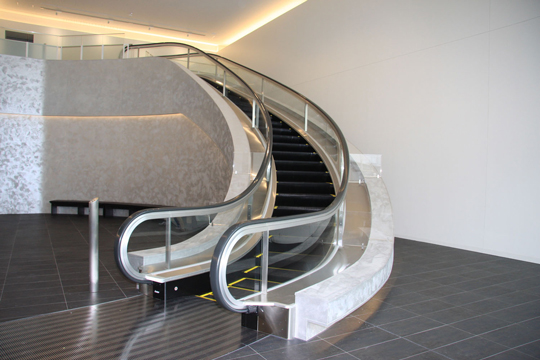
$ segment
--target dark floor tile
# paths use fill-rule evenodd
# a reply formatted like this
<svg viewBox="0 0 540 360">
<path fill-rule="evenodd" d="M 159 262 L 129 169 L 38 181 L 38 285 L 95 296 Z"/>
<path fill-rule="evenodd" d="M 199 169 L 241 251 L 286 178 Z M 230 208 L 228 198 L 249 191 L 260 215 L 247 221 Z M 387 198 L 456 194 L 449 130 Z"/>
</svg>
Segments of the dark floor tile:
<svg viewBox="0 0 540 360">
<path fill-rule="evenodd" d="M 499 353 L 508 349 L 507 347 L 500 345 L 479 337 L 474 337 L 459 342 L 436 349 L 435 351 L 454 360 L 472 360 L 481 359 Z"/>
<path fill-rule="evenodd" d="M 540 286 L 540 276 L 536 276 L 534 277 L 522 279 L 516 279 L 500 285 L 502 287 L 514 290 L 525 290 L 533 287 Z"/>
<path fill-rule="evenodd" d="M 527 320 L 536 317 L 540 317 L 540 300 L 539 300 L 519 305 L 502 310 L 490 313 L 491 316 L 495 317 L 511 322 L 519 322 Z"/>
<path fill-rule="evenodd" d="M 411 357 L 405 358 L 408 360 L 448 360 L 448 358 L 432 351 L 427 351 L 425 352 Z"/>
<path fill-rule="evenodd" d="M 434 320 L 449 324 L 475 317 L 476 315 L 475 313 L 469 310 L 459 307 L 454 307 L 449 309 L 431 313 L 424 315 Z"/>
<path fill-rule="evenodd" d="M 481 295 L 474 292 L 470 292 L 466 291 L 468 292 L 463 292 L 456 294 L 443 297 L 438 299 L 444 302 L 457 306 L 459 306 L 479 301 L 486 299 L 486 296 Z"/>
<path fill-rule="evenodd" d="M 524 290 L 521 290 L 525 293 L 533 295 L 540 297 L 540 286 L 535 287 Z"/>
<path fill-rule="evenodd" d="M 6 291 L 4 290 L 2 294 L 2 301 L 8 299 L 23 299 L 29 296 L 37 296 L 44 295 L 48 296 L 57 295 L 63 295 L 62 286 L 55 286 L 57 287 L 44 288 L 37 291 L 21 290 L 17 291 L 17 290 Z"/>
<path fill-rule="evenodd" d="M 248 356 L 255 356 L 253 355 L 260 356 L 255 351 L 248 346 L 245 346 L 241 348 L 232 352 L 216 358 L 216 360 L 229 360 L 241 358 L 244 358 Z M 262 356 L 261 359 L 263 359 Z"/>
<path fill-rule="evenodd" d="M 431 280 L 440 279 L 448 276 L 448 272 L 437 270 L 433 270 L 435 271 L 431 271 L 415 275 L 416 278 L 423 280 Z"/>
<path fill-rule="evenodd" d="M 38 274 L 23 274 L 25 275 L 11 274 L 6 280 L 6 284 L 16 284 L 29 283 L 59 281 L 59 277 L 57 273 L 55 274 L 48 274 L 44 275 Z"/>
<path fill-rule="evenodd" d="M 82 300 L 72 301 L 68 301 L 67 303 L 67 307 L 68 309 L 72 309 L 84 307 L 106 303 L 123 299 L 125 299 L 125 297 L 98 297 L 98 298 Z"/>
<path fill-rule="evenodd" d="M 539 317 L 531 319 L 519 323 L 519 325 L 520 325 L 527 328 L 532 332 L 538 334 L 540 340 L 540 317 Z"/>
<path fill-rule="evenodd" d="M 406 288 L 407 290 L 414 291 L 421 291 L 441 286 L 437 282 L 433 281 L 417 281 L 419 282 L 410 283 L 402 285 L 395 285 L 397 286 Z"/>
<path fill-rule="evenodd" d="M 296 339 L 288 340 L 271 335 L 269 335 L 258 341 L 250 345 L 257 353 L 262 353 L 278 349 L 284 348 L 288 346 L 302 344 L 306 343 L 304 340 Z M 320 339 L 316 338 L 310 341 L 317 341 Z"/>
<path fill-rule="evenodd" d="M 44 289 L 53 288 L 57 288 L 61 286 L 60 280 L 54 280 L 52 281 L 47 281 L 31 283 L 11 284 L 6 284 L 4 288 L 4 293 L 9 292 L 15 292 L 26 291 L 30 294 L 36 294 L 46 290 L 41 290 Z"/>
<path fill-rule="evenodd" d="M 500 310 L 505 309 L 512 306 L 508 304 L 491 298 L 492 299 L 487 299 L 472 303 L 460 306 L 465 309 L 469 310 L 479 315 L 485 314 Z"/>
<path fill-rule="evenodd" d="M 427 318 L 422 316 L 418 316 L 416 317 L 403 320 L 380 326 L 383 329 L 393 334 L 401 336 L 406 336 L 421 332 L 432 329 L 438 327 L 443 326 L 444 324 Z"/>
<path fill-rule="evenodd" d="M 417 316 L 414 313 L 400 308 L 392 308 L 384 310 L 379 310 L 376 312 L 371 314 L 367 314 L 356 316 L 359 318 L 369 323 L 377 326 L 390 323 L 409 318 Z"/>
<path fill-rule="evenodd" d="M 470 333 L 454 328 L 450 326 L 444 326 L 430 330 L 405 337 L 409 340 L 417 344 L 425 347 L 429 349 L 434 349 L 443 346 L 472 337 Z"/>
<path fill-rule="evenodd" d="M 510 289 L 495 285 L 496 286 L 490 286 L 480 289 L 472 290 L 476 293 L 487 297 L 495 297 L 515 292 L 515 290 Z"/>
<path fill-rule="evenodd" d="M 392 340 L 384 343 L 349 352 L 353 355 L 362 360 L 377 360 L 381 359 L 390 360 L 398 360 L 424 352 L 425 352 L 425 348 L 401 338 L 400 339 Z"/>
<path fill-rule="evenodd" d="M 66 306 L 65 303 L 58 303 L 54 304 L 50 304 L 34 306 L 22 307 L 13 308 L 8 311 L 0 311 L 0 321 L 6 321 L 23 318 L 39 315 L 46 314 L 59 311 L 66 310 Z"/>
<path fill-rule="evenodd" d="M 536 333 L 532 332 L 526 327 L 522 326 L 518 324 L 514 324 L 507 327 L 492 331 L 481 335 L 484 338 L 502 345 L 509 347 L 515 347 L 519 346 L 535 341 L 540 340 L 540 333 Z"/>
<path fill-rule="evenodd" d="M 508 350 L 495 355 L 485 358 L 485 360 L 527 360 L 540 359 L 540 357 L 534 357 L 520 352 L 516 350 Z"/>
<path fill-rule="evenodd" d="M 101 290 L 96 293 L 85 292 L 73 293 L 66 293 L 65 296 L 67 302 L 80 301 L 106 299 L 113 299 L 111 298 L 117 299 L 125 297 L 122 291 L 118 289 L 113 290 Z"/>
<path fill-rule="evenodd" d="M 429 296 L 415 292 L 408 292 L 397 296 L 390 296 L 384 299 L 384 303 L 385 302 L 394 306 L 401 306 L 413 304 L 433 299 Z"/>
<path fill-rule="evenodd" d="M 416 314 L 423 315 L 443 310 L 454 307 L 448 303 L 435 299 L 427 301 L 413 304 L 401 307 L 406 310 L 410 311 Z"/>
<path fill-rule="evenodd" d="M 522 291 L 516 291 L 509 294 L 502 295 L 495 298 L 494 299 L 508 304 L 514 306 L 523 304 L 537 300 L 540 300 L 540 296 L 535 295 Z"/>
<path fill-rule="evenodd" d="M 523 345 L 519 347 L 515 348 L 515 350 L 535 358 L 536 359 L 540 359 L 540 340 L 538 340 L 533 342 Z"/>
<path fill-rule="evenodd" d="M 457 322 L 452 324 L 452 326 L 471 333 L 477 335 L 503 328 L 512 324 L 507 321 L 492 317 L 488 315 L 482 315 L 477 317 Z"/>
<path fill-rule="evenodd" d="M 21 298 L 2 298 L 2 301 L 0 301 L 0 307 L 1 311 L 10 311 L 9 308 L 41 305 L 50 304 L 61 303 L 65 304 L 65 300 L 64 295 L 56 294 L 58 295 L 41 295 L 29 294 L 28 296 Z"/>
<path fill-rule="evenodd" d="M 280 360 L 285 359 L 293 359 L 297 360 L 306 359 L 321 359 L 340 354 L 344 352 L 324 340 L 319 340 L 300 344 L 292 345 L 279 349 L 268 351 L 260 354 L 267 360 L 278 359 Z"/>
<path fill-rule="evenodd" d="M 373 326 L 353 316 L 349 316 L 341 320 L 323 332 L 318 335 L 321 339 L 344 334 L 364 329 Z"/>
<path fill-rule="evenodd" d="M 485 270 L 474 270 L 461 274 L 461 276 L 472 280 L 475 279 L 479 279 L 491 276 L 493 273 L 489 271 Z"/>
<path fill-rule="evenodd" d="M 344 351 L 350 351 L 388 341 L 397 338 L 397 336 L 378 328 L 374 327 L 346 334 L 325 339 L 327 341 L 333 344 Z"/>
<path fill-rule="evenodd" d="M 441 278 L 437 278 L 436 280 L 439 284 L 444 285 L 449 285 L 467 281 L 471 279 L 461 275 L 449 275 L 451 276 L 446 276 Z"/>
<path fill-rule="evenodd" d="M 439 286 L 432 288 L 423 290 L 419 290 L 420 293 L 424 295 L 428 296 L 432 298 L 440 298 L 448 296 L 457 294 L 462 293 L 465 291 L 452 286 Z"/>
</svg>

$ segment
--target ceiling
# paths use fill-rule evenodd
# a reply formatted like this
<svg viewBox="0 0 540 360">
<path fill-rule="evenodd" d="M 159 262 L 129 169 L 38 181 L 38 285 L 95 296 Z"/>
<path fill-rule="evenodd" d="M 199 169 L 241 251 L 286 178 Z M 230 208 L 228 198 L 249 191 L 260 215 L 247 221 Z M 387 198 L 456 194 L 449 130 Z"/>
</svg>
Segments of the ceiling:
<svg viewBox="0 0 540 360">
<path fill-rule="evenodd" d="M 188 42 L 205 50 L 216 51 L 230 44 L 268 22 L 306 1 L 304 0 L 134 0 L 0 0 L 0 19 L 11 22 L 38 25 L 42 27 L 38 30 L 60 35 L 59 30 L 64 30 L 98 34 L 117 33 L 124 33 L 126 38 L 149 42 L 175 41 Z"/>
</svg>

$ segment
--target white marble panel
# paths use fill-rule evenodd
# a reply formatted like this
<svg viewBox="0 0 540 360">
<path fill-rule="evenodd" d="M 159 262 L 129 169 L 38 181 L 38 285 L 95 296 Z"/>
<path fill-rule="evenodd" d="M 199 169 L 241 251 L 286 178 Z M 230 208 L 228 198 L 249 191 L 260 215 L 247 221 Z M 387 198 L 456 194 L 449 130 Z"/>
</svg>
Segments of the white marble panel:
<svg viewBox="0 0 540 360">
<path fill-rule="evenodd" d="M 41 60 L 0 54 L 0 113 L 39 115 L 42 113 L 44 98 L 44 75 L 45 61 Z"/>
<path fill-rule="evenodd" d="M 104 201 L 147 203 L 175 206 L 199 206 L 221 202 L 227 194 L 232 171 L 231 166 L 213 140 L 188 118 L 181 114 L 172 115 L 117 117 L 49 117 L 14 115 L 3 115 L 0 124 L 2 137 L 0 142 L 1 202 L 0 213 L 50 212 L 49 200 L 57 199 L 84 200 L 98 197 Z"/>
<path fill-rule="evenodd" d="M 0 114 L 0 214 L 35 213 L 43 212 L 44 205 L 41 197 L 43 169 L 43 151 L 44 119 L 36 116 Z"/>
<path fill-rule="evenodd" d="M 354 204 L 358 195 L 355 189 L 360 184 L 350 183 L 351 191 L 347 193 L 347 213 L 345 233 L 343 241 L 344 247 L 340 251 L 347 252 L 348 246 L 357 246 L 365 244 L 365 234 L 369 231 L 369 239 L 367 243 L 367 248 L 359 260 L 341 272 L 319 283 L 297 292 L 295 296 L 296 312 L 295 337 L 305 340 L 309 340 L 349 314 L 369 300 L 384 284 L 390 276 L 393 262 L 394 242 L 392 208 L 388 193 L 381 177 L 366 177 L 366 184 L 369 194 L 369 200 L 371 211 L 371 223 L 369 229 L 365 225 L 359 227 L 358 220 L 364 218 L 364 214 L 359 211 L 360 207 L 351 213 L 349 203 Z M 360 164 L 370 173 L 375 171 L 375 166 L 367 164 Z M 357 219 L 352 219 L 354 215 L 358 215 Z M 353 146 L 352 151 L 356 152 Z"/>
</svg>

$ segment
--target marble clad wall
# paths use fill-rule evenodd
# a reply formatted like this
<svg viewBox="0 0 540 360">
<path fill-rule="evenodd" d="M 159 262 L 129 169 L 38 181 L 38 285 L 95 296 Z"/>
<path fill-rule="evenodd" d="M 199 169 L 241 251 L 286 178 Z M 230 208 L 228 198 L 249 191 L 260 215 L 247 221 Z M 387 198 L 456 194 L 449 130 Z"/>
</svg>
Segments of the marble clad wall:
<svg viewBox="0 0 540 360">
<path fill-rule="evenodd" d="M 50 211 L 49 199 L 90 199 L 97 196 L 103 201 L 139 202 L 176 206 L 193 206 L 206 205 L 222 201 L 227 194 L 237 151 L 221 109 L 213 98 L 190 75 L 168 60 L 156 58 L 121 60 L 75 61 L 47 61 L 0 55 L 0 213 L 33 213 Z"/>
<path fill-rule="evenodd" d="M 45 73 L 45 92 L 42 115 L 88 116 L 137 115 L 173 114 L 180 113 L 185 115 L 206 132 L 223 152 L 232 166 L 233 148 L 231 136 L 226 122 L 220 110 L 207 93 L 186 71 L 180 71 L 178 65 L 164 58 L 141 58 L 135 59 L 72 61 L 47 61 Z"/>
<path fill-rule="evenodd" d="M 34 116 L 26 115 L 14 115 L 0 114 L 0 214 L 9 213 L 40 213 L 42 209 L 41 185 L 43 157 L 43 121 Z"/>
<path fill-rule="evenodd" d="M 34 213 L 50 211 L 49 199 L 89 199 L 98 197 L 103 201 L 146 203 L 176 206 L 187 204 L 191 206 L 205 205 L 222 201 L 229 187 L 229 181 L 210 181 L 214 179 L 230 179 L 231 169 L 222 152 L 210 137 L 188 118 L 181 114 L 171 115 L 121 117 L 102 117 L 90 119 L 83 117 L 51 117 L 16 115 L 0 115 L 0 213 Z"/>
<path fill-rule="evenodd" d="M 45 62 L 41 60 L 4 55 L 0 55 L 0 113 L 9 113 L 37 115 L 41 113 L 43 106 L 43 94 L 44 72 Z"/>
</svg>

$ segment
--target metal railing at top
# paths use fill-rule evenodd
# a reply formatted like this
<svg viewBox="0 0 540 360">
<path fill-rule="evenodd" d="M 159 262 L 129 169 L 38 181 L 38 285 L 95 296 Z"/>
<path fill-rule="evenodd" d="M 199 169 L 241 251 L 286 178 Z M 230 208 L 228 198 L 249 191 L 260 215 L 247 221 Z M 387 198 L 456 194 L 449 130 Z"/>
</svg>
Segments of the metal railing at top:
<svg viewBox="0 0 540 360">
<path fill-rule="evenodd" d="M 178 248 L 185 248 L 186 239 L 197 233 L 199 243 L 189 245 L 199 249 L 204 249 L 209 239 L 214 237 L 217 239 L 231 225 L 239 221 L 244 221 L 262 216 L 266 203 L 257 199 L 260 192 L 269 189 L 271 169 L 272 131 L 268 113 L 258 95 L 240 78 L 224 65 L 197 48 L 186 44 L 164 43 L 154 44 L 132 45 L 124 50 L 139 53 L 139 49 L 148 49 L 172 46 L 188 54 L 188 62 L 191 55 L 195 55 L 206 67 L 211 68 L 217 79 L 222 82 L 225 90 L 233 85 L 241 88 L 243 92 L 249 94 L 254 108 L 253 125 L 252 129 L 262 135 L 266 144 L 264 156 L 253 180 L 247 189 L 234 198 L 216 205 L 188 208 L 164 208 L 139 211 L 128 218 L 119 229 L 115 249 L 115 256 L 118 266 L 127 277 L 139 283 L 150 283 L 146 276 L 144 259 L 136 256 L 138 251 L 144 251 L 152 259 L 150 269 L 163 271 L 174 268 L 183 261 L 179 257 Z M 209 263 L 210 252 L 207 259 L 200 259 L 196 261 Z"/>
</svg>

